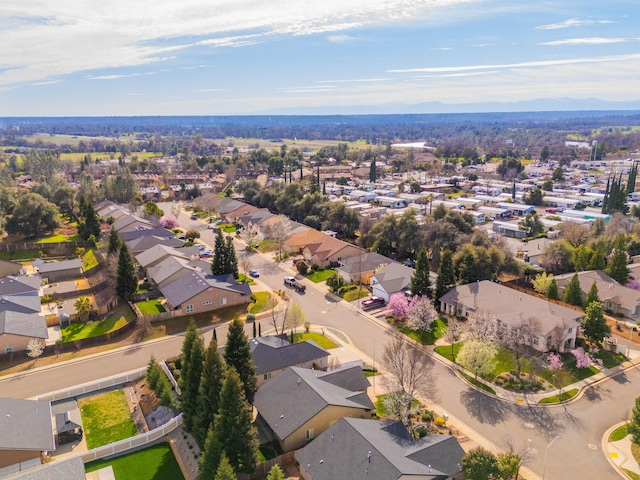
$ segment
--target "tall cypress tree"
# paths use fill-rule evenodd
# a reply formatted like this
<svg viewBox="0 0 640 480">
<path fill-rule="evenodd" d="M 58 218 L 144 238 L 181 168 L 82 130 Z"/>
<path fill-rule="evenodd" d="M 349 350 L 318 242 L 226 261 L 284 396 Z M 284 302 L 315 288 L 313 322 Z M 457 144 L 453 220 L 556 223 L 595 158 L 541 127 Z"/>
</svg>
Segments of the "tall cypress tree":
<svg viewBox="0 0 640 480">
<path fill-rule="evenodd" d="M 546 294 L 547 298 L 554 300 L 558 300 L 559 298 L 559 293 L 557 283 L 555 278 L 553 278 L 550 283 L 547 289 Z"/>
<path fill-rule="evenodd" d="M 630 272 L 628 266 L 628 260 L 627 253 L 625 249 L 624 239 L 621 237 L 616 243 L 608 263 L 605 269 L 605 273 L 615 280 L 623 285 L 626 285 Z"/>
<path fill-rule="evenodd" d="M 120 249 L 118 260 L 116 279 L 116 292 L 119 296 L 127 301 L 132 301 L 138 286 L 138 279 L 131 255 L 126 245 L 123 244 Z"/>
<path fill-rule="evenodd" d="M 226 455 L 223 453 L 220 461 L 215 475 L 214 480 L 237 480 L 237 477 Z"/>
<path fill-rule="evenodd" d="M 204 343 L 202 338 L 198 333 L 195 323 L 192 319 L 188 327 L 183 344 L 181 367 L 180 384 L 181 394 L 180 399 L 185 429 L 190 432 L 195 432 L 194 426 L 197 419 L 198 407 L 198 394 L 201 376 L 203 371 L 204 351 Z"/>
<path fill-rule="evenodd" d="M 253 402 L 253 396 L 257 388 L 257 384 L 255 376 L 256 369 L 254 364 L 248 339 L 244 331 L 243 324 L 240 319 L 236 318 L 230 324 L 224 354 L 225 361 L 228 367 L 233 367 L 237 373 L 244 387 L 244 392 L 245 396 L 249 402 Z"/>
<path fill-rule="evenodd" d="M 96 214 L 93 206 L 90 202 L 86 201 L 83 210 L 84 217 L 78 227 L 78 233 L 85 241 L 92 235 L 99 240 L 101 232 L 101 225 Z"/>
<path fill-rule="evenodd" d="M 434 302 L 439 310 L 440 303 L 439 299 L 451 290 L 455 284 L 455 276 L 452 259 L 452 253 L 449 249 L 445 249 L 442 253 L 437 274 L 436 285 L 434 293 Z"/>
<path fill-rule="evenodd" d="M 377 178 L 376 155 L 374 155 L 371 162 L 370 167 L 369 179 L 371 183 L 375 183 L 377 179 Z"/>
<path fill-rule="evenodd" d="M 226 259 L 227 250 L 223 235 L 221 230 L 219 230 L 216 236 L 214 248 L 214 255 L 212 260 L 211 269 L 213 276 L 222 275 L 226 274 L 225 269 L 227 260 Z"/>
<path fill-rule="evenodd" d="M 576 273 L 567 285 L 564 292 L 563 297 L 563 301 L 566 303 L 577 306 L 583 306 L 582 292 L 580 287 L 579 278 L 578 274 Z"/>
<path fill-rule="evenodd" d="M 216 415 L 214 435 L 220 444 L 224 446 L 224 451 L 228 458 L 231 465 L 236 471 L 249 473 L 254 470 L 257 462 L 257 436 L 252 424 L 251 408 L 245 397 L 240 378 L 234 367 L 229 366 L 221 392 L 219 413 Z"/>
<path fill-rule="evenodd" d="M 213 427 L 208 430 L 204 448 L 199 462 L 199 472 L 196 480 L 209 480 L 213 479 L 221 462 L 221 459 L 224 454 L 224 449 L 214 432 Z"/>
<path fill-rule="evenodd" d="M 421 296 L 428 296 L 431 294 L 430 287 L 431 286 L 430 277 L 429 262 L 425 248 L 420 248 L 416 261 L 414 274 L 411 279 L 410 287 L 412 295 Z"/>
<path fill-rule="evenodd" d="M 225 273 L 232 273 L 237 280 L 238 277 L 238 262 L 235 249 L 233 244 L 233 240 L 231 236 L 226 237 L 226 258 Z"/>
<path fill-rule="evenodd" d="M 121 242 L 118 232 L 115 228 L 111 227 L 108 244 L 108 255 L 116 254 L 120 248 Z"/>
<path fill-rule="evenodd" d="M 589 306 L 591 303 L 595 301 L 600 302 L 596 281 L 594 281 L 586 297 L 585 304 L 585 306 Z"/>
<path fill-rule="evenodd" d="M 204 362 L 199 387 L 197 401 L 197 420 L 194 425 L 193 432 L 196 440 L 201 449 L 204 449 L 207 433 L 210 427 L 214 427 L 213 423 L 215 416 L 218 412 L 219 408 L 219 400 L 225 373 L 225 365 L 218 349 L 217 341 L 213 337 L 205 353 Z"/>
</svg>

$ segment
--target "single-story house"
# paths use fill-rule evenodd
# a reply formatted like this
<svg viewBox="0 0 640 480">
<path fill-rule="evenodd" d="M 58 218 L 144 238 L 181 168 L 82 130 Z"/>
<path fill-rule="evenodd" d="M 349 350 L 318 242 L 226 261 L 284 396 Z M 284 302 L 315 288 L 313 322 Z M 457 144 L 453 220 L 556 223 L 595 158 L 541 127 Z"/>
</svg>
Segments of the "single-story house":
<svg viewBox="0 0 640 480">
<path fill-rule="evenodd" d="M 387 303 L 391 295 L 402 292 L 409 292 L 411 280 L 414 274 L 413 269 L 395 262 L 385 266 L 373 275 L 370 280 L 373 295 L 383 298 Z"/>
<path fill-rule="evenodd" d="M 24 313 L 8 310 L 0 311 L 0 353 L 8 353 L 21 351 L 25 350 L 30 340 L 34 338 L 42 340 L 44 342 L 48 337 L 46 318 L 35 313 Z"/>
<path fill-rule="evenodd" d="M 144 229 L 153 228 L 154 224 L 150 221 L 146 219 L 133 214 L 129 214 L 118 219 L 112 224 L 112 228 L 113 228 L 120 233 L 123 232 L 127 232 L 140 229 Z"/>
<path fill-rule="evenodd" d="M 312 265 L 316 264 L 324 267 L 339 264 L 355 256 L 363 254 L 367 251 L 362 248 L 327 235 L 323 233 L 323 238 L 318 242 L 307 245 L 302 249 L 302 253 L 306 261 Z"/>
<path fill-rule="evenodd" d="M 177 248 L 181 247 L 185 242 L 174 237 L 168 238 L 157 236 L 144 236 L 125 242 L 132 256 L 135 256 L 151 249 L 157 245 L 161 245 L 166 247 Z"/>
<path fill-rule="evenodd" d="M 163 227 L 153 227 L 151 228 L 141 228 L 125 232 L 118 232 L 118 235 L 121 240 L 125 242 L 129 242 L 146 236 L 152 236 L 167 239 L 173 239 L 175 235 L 172 231 Z"/>
<path fill-rule="evenodd" d="M 486 280 L 455 287 L 439 299 L 441 306 L 441 313 L 469 318 L 483 316 L 489 321 L 494 323 L 494 329 L 508 328 L 523 320 L 530 318 L 538 324 L 538 333 L 531 338 L 526 339 L 526 343 L 537 351 L 544 352 L 554 349 L 564 352 L 576 347 L 575 343 L 583 312 L 570 308 L 512 289 L 501 284 Z"/>
<path fill-rule="evenodd" d="M 292 254 L 299 254 L 308 245 L 321 241 L 326 237 L 321 232 L 310 227 L 303 228 L 300 228 L 299 231 L 292 231 L 288 238 L 283 243 L 283 250 Z"/>
<path fill-rule="evenodd" d="M 595 281 L 600 300 L 603 302 L 605 310 L 610 311 L 615 315 L 619 314 L 634 321 L 640 320 L 640 292 L 634 289 L 622 285 L 612 278 L 603 272 L 598 270 L 577 272 L 581 291 L 582 291 L 584 300 Z M 555 276 L 558 287 L 559 293 L 563 294 L 566 287 L 571 280 L 574 274 L 564 274 Z"/>
<path fill-rule="evenodd" d="M 388 196 L 377 196 L 374 201 L 378 204 L 388 208 L 397 209 L 405 208 L 409 203 L 409 201 L 405 199 Z"/>
<path fill-rule="evenodd" d="M 308 369 L 327 370 L 327 359 L 330 354 L 316 343 L 312 341 L 304 341 L 291 344 L 288 337 L 285 333 L 284 335 L 272 335 L 254 338 L 249 340 L 253 359 L 256 369 L 257 385 L 258 387 L 279 374 L 287 367 L 296 367 Z"/>
<path fill-rule="evenodd" d="M 49 402 L 8 398 L 0 398 L 0 411 L 2 415 L 0 422 L 0 477 L 45 463 L 45 452 L 55 450 L 55 444 L 53 431 L 51 407 Z"/>
<path fill-rule="evenodd" d="M 177 280 L 183 276 L 187 275 L 194 271 L 200 271 L 200 269 L 194 265 L 192 265 L 191 259 L 174 256 L 169 256 L 159 263 L 152 267 L 147 268 L 147 277 L 151 284 L 158 288 L 159 288 L 163 285 L 167 285 Z"/>
<path fill-rule="evenodd" d="M 295 457 L 300 467 L 301 477 L 305 480 L 328 480 L 341 479 L 362 480 L 438 480 L 462 479 L 461 462 L 465 453 L 455 437 L 448 435 L 432 435 L 416 440 L 400 421 L 382 421 L 353 418 L 342 418 L 316 439 L 296 453 Z"/>
<path fill-rule="evenodd" d="M 81 259 L 72 259 L 70 260 L 66 260 L 54 262 L 47 262 L 40 264 L 37 268 L 42 278 L 46 278 L 50 282 L 55 282 L 76 279 L 82 277 L 83 271 Z"/>
<path fill-rule="evenodd" d="M 382 267 L 395 262 L 391 259 L 375 252 L 368 252 L 363 254 L 352 257 L 344 261 L 335 269 L 341 276 L 346 283 L 357 283 L 361 282 L 367 286 L 370 282 L 370 278 L 374 275 L 376 271 Z"/>
<path fill-rule="evenodd" d="M 41 290 L 41 278 L 37 275 L 32 275 L 28 276 L 8 276 L 0 279 L 0 296 L 11 295 L 23 295 L 39 297 Z"/>
<path fill-rule="evenodd" d="M 257 424 L 261 432 L 279 443 L 282 451 L 287 452 L 300 448 L 324 431 L 334 422 L 344 417 L 363 418 L 370 419 L 375 407 L 365 391 L 371 385 L 364 375 L 360 366 L 352 366 L 326 372 L 290 367 L 258 389 L 255 396 L 254 405 L 258 412 Z"/>
<path fill-rule="evenodd" d="M 369 192 L 361 190 L 354 190 L 348 193 L 348 197 L 352 200 L 360 202 L 367 202 L 375 200 L 377 196 L 377 194 L 373 192 Z"/>
<path fill-rule="evenodd" d="M 492 230 L 497 233 L 503 235 L 510 237 L 519 238 L 521 239 L 526 237 L 527 233 L 519 228 L 521 227 L 516 223 L 503 222 L 499 221 L 494 221 L 492 224 Z"/>
<path fill-rule="evenodd" d="M 170 257 L 175 257 L 189 260 L 192 258 L 186 250 L 169 247 L 162 245 L 156 245 L 148 250 L 137 255 L 135 259 L 143 270 L 147 271 L 148 269 L 153 267 Z"/>
<path fill-rule="evenodd" d="M 4 295 L 0 297 L 0 312 L 9 311 L 27 314 L 41 314 L 42 308 L 39 297 L 31 295 Z"/>
</svg>

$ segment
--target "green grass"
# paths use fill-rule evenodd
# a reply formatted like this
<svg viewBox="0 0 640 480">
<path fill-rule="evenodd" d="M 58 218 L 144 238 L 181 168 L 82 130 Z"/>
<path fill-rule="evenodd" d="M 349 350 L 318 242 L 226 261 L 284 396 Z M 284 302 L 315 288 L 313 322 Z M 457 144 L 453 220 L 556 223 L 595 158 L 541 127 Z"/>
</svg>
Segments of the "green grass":
<svg viewBox="0 0 640 480">
<path fill-rule="evenodd" d="M 37 240 L 35 243 L 39 244 L 56 243 L 79 241 L 83 240 L 76 234 L 71 236 L 59 234 L 51 236 Z"/>
<path fill-rule="evenodd" d="M 376 369 L 376 371 L 369 369 L 363 369 L 363 373 L 367 378 L 372 377 L 378 375 L 378 371 Z"/>
<path fill-rule="evenodd" d="M 113 469 L 115 477 L 119 480 L 185 480 L 182 472 L 170 446 L 167 442 L 163 442 L 139 451 L 118 457 L 106 460 L 98 460 L 90 462 L 85 465 L 86 473 L 91 472 L 102 468 L 111 465 Z"/>
<path fill-rule="evenodd" d="M 86 436 L 87 449 L 91 449 L 134 436 L 138 434 L 136 426 L 132 419 L 125 394 L 121 389 L 82 399 L 78 403 L 81 413 L 84 432 Z"/>
<path fill-rule="evenodd" d="M 318 344 L 321 347 L 327 350 L 329 349 L 338 348 L 338 345 L 326 336 L 316 332 L 304 332 L 302 333 L 295 333 L 294 338 L 295 342 L 298 342 L 308 340 L 312 340 Z"/>
<path fill-rule="evenodd" d="M 319 270 L 311 273 L 306 276 L 308 279 L 315 283 L 319 283 L 324 281 L 335 272 L 331 269 L 325 269 L 323 270 Z"/>
<path fill-rule="evenodd" d="M 415 341 L 424 345 L 433 345 L 435 341 L 443 336 L 445 328 L 447 324 L 446 319 L 438 318 L 432 326 L 432 331 L 422 331 L 414 330 L 409 327 L 400 327 L 399 330 L 405 335 L 411 338 Z M 451 350 L 449 347 L 449 353 Z"/>
<path fill-rule="evenodd" d="M 18 250 L 16 251 L 10 251 L 12 252 L 4 251 L 0 251 L 0 259 L 5 260 L 11 261 L 20 260 L 34 259 L 40 257 L 40 252 L 37 250 Z"/>
<path fill-rule="evenodd" d="M 636 473 L 624 468 L 622 468 L 622 469 L 627 476 L 632 480 L 640 480 L 640 475 L 636 474 Z"/>
<path fill-rule="evenodd" d="M 83 268 L 85 272 L 95 267 L 99 264 L 98 260 L 93 249 L 88 249 L 82 256 L 82 262 Z"/>
<path fill-rule="evenodd" d="M 237 282 L 244 282 L 250 285 L 255 285 L 256 282 L 255 282 L 253 278 L 248 276 L 244 274 L 240 274 L 239 273 Z"/>
<path fill-rule="evenodd" d="M 631 451 L 633 456 L 637 463 L 638 462 L 640 465 L 640 445 L 639 445 L 636 443 L 632 443 L 631 446 Z"/>
<path fill-rule="evenodd" d="M 564 392 L 560 395 L 556 395 L 548 397 L 542 399 L 537 403 L 541 404 L 558 403 L 569 399 L 574 397 L 580 391 L 577 389 L 573 389 L 566 392 Z"/>
<path fill-rule="evenodd" d="M 383 394 L 376 397 L 374 404 L 376 408 L 376 413 L 379 418 L 386 418 L 387 413 L 386 408 L 384 404 L 384 400 L 388 394 Z M 413 398 L 412 403 L 412 408 L 416 408 L 420 406 L 419 400 Z"/>
<path fill-rule="evenodd" d="M 153 315 L 167 311 L 162 305 L 158 299 L 152 299 L 154 300 L 143 301 L 136 304 L 138 308 L 143 315 Z"/>
<path fill-rule="evenodd" d="M 261 242 L 260 243 L 257 248 L 259 252 L 264 253 L 268 253 L 273 252 L 278 250 L 278 246 L 276 242 L 270 239 L 266 239 Z"/>
<path fill-rule="evenodd" d="M 135 315 L 128 305 L 121 305 L 114 310 L 108 317 L 101 321 L 89 323 L 76 322 L 62 328 L 62 342 L 69 342 L 85 338 L 94 337 L 117 330 L 129 322 L 135 319 Z"/>
<path fill-rule="evenodd" d="M 445 358 L 455 363 L 454 356 L 457 356 L 464 342 L 458 342 L 453 345 L 453 356 L 452 353 L 451 345 L 443 345 L 435 347 L 434 351 Z"/>
<path fill-rule="evenodd" d="M 496 395 L 496 393 L 494 389 L 485 384 L 481 382 L 469 375 L 463 372 L 459 372 L 468 382 L 485 391 L 494 395 Z"/>
<path fill-rule="evenodd" d="M 368 290 L 364 288 L 360 289 L 356 288 L 348 291 L 344 294 L 343 299 L 348 302 L 350 302 L 364 298 L 369 296 L 369 294 Z"/>
<path fill-rule="evenodd" d="M 260 463 L 270 460 L 278 456 L 278 452 L 269 444 L 265 444 L 258 447 L 258 458 Z"/>
<path fill-rule="evenodd" d="M 256 302 L 249 304 L 249 313 L 255 314 L 263 312 L 269 310 L 268 301 L 270 294 L 269 292 L 256 292 L 252 294 L 256 298 Z"/>
<path fill-rule="evenodd" d="M 608 442 L 613 442 L 621 440 L 627 437 L 628 433 L 627 423 L 617 428 L 609 435 Z"/>
<path fill-rule="evenodd" d="M 225 223 L 227 224 L 222 224 L 218 225 L 219 228 L 226 233 L 235 233 L 237 229 L 237 228 L 234 224 L 230 223 Z"/>
<path fill-rule="evenodd" d="M 601 350 L 592 356 L 596 358 L 602 360 L 604 368 L 612 368 L 618 365 L 624 361 L 624 355 L 620 354 L 615 354 L 609 351 Z"/>
</svg>

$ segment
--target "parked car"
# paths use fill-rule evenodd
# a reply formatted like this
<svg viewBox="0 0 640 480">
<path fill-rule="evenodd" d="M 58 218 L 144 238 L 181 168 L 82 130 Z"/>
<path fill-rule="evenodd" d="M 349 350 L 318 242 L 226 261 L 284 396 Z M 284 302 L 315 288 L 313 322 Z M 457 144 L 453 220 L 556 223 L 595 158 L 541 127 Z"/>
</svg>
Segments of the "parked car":
<svg viewBox="0 0 640 480">
<path fill-rule="evenodd" d="M 213 251 L 209 250 L 202 250 L 199 255 L 201 258 L 204 257 L 209 257 L 213 256 Z"/>
<path fill-rule="evenodd" d="M 203 244 L 195 244 L 196 248 L 201 249 L 199 250 L 203 250 L 207 247 Z"/>
<path fill-rule="evenodd" d="M 291 287 L 300 293 L 304 293 L 306 289 L 306 286 L 298 282 L 294 277 L 288 276 L 284 278 L 284 282 L 285 286 Z"/>
<path fill-rule="evenodd" d="M 198 215 L 196 214 L 192 214 L 190 218 L 192 220 L 196 220 L 198 219 Z"/>
<path fill-rule="evenodd" d="M 207 229 L 215 230 L 214 229 L 216 228 L 214 224 L 210 223 L 207 225 Z"/>
<path fill-rule="evenodd" d="M 258 278 L 260 275 L 258 271 L 256 270 L 250 270 L 248 275 L 254 278 Z"/>
<path fill-rule="evenodd" d="M 186 239 L 186 235 L 184 234 L 180 234 L 182 235 L 178 235 L 176 238 L 179 240 L 185 241 Z"/>
<path fill-rule="evenodd" d="M 372 309 L 384 306 L 385 302 L 383 298 L 375 296 L 373 296 L 368 298 L 362 302 L 362 309 L 364 310 L 368 309 Z"/>
</svg>

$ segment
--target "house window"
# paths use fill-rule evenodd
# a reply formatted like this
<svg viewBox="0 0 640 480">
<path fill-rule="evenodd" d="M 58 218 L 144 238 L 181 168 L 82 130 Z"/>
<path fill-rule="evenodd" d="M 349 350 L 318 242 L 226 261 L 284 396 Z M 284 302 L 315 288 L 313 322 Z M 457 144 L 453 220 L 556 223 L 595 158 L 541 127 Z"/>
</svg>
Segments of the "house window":
<svg viewBox="0 0 640 480">
<path fill-rule="evenodd" d="M 11 353 L 13 352 L 13 348 L 11 347 L 7 347 L 6 349 L 6 353 Z"/>
<path fill-rule="evenodd" d="M 533 340 L 533 344 L 537 346 L 539 343 L 539 342 L 538 338 L 534 338 Z"/>
<path fill-rule="evenodd" d="M 210 300 L 205 300 L 207 301 L 203 301 L 203 305 L 208 305 L 212 304 L 212 301 Z"/>
<path fill-rule="evenodd" d="M 568 333 L 571 334 L 573 329 L 571 326 L 568 330 Z"/>
<path fill-rule="evenodd" d="M 227 299 L 228 298 L 224 297 L 220 299 L 220 305 L 226 305 L 227 303 Z"/>
<path fill-rule="evenodd" d="M 190 313 L 194 311 L 194 306 L 193 304 L 189 304 L 187 305 L 186 306 L 186 313 Z"/>
<path fill-rule="evenodd" d="M 305 431 L 305 439 L 308 441 L 313 439 L 314 437 L 314 429 L 312 428 Z"/>
<path fill-rule="evenodd" d="M 270 373 L 272 372 L 268 372 L 263 375 L 263 379 L 265 380 L 269 380 L 270 379 L 272 374 Z"/>
</svg>

